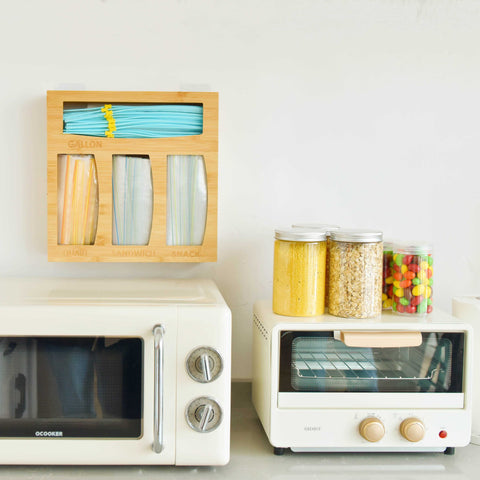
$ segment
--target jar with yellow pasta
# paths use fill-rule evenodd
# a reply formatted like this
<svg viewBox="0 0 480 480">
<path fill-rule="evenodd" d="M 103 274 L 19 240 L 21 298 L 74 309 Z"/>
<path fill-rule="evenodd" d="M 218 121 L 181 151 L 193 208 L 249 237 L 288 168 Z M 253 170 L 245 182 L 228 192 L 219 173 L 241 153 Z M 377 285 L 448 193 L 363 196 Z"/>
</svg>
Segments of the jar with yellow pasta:
<svg viewBox="0 0 480 480">
<path fill-rule="evenodd" d="M 323 314 L 325 305 L 326 232 L 298 228 L 292 229 L 275 229 L 274 266 L 273 293 L 273 310 L 276 314 L 291 316 L 314 316 Z"/>
<path fill-rule="evenodd" d="M 325 296 L 325 307 L 329 306 L 328 305 L 329 279 L 329 256 L 331 240 L 330 239 L 331 233 L 332 231 L 340 229 L 340 226 L 332 224 L 312 223 L 304 223 L 300 224 L 293 224 L 292 227 L 297 228 L 308 229 L 317 231 L 318 230 L 322 231 L 326 233 L 326 269 Z"/>
</svg>

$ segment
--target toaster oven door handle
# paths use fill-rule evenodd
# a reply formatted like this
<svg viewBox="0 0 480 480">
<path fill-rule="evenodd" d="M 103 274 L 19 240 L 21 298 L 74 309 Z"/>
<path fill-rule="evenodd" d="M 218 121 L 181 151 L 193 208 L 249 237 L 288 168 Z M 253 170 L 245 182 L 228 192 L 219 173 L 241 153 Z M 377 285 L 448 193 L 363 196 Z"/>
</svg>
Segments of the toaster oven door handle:
<svg viewBox="0 0 480 480">
<path fill-rule="evenodd" d="M 422 336 L 421 332 L 399 331 L 364 331 L 334 331 L 334 338 L 341 341 L 346 345 L 350 347 L 380 348 L 405 347 L 414 347 L 422 344 Z"/>
<path fill-rule="evenodd" d="M 163 449 L 163 417 L 164 383 L 164 360 L 163 343 L 165 331 L 164 327 L 161 325 L 156 325 L 153 330 L 154 340 L 154 440 L 152 448 L 155 453 L 161 453 Z"/>
</svg>

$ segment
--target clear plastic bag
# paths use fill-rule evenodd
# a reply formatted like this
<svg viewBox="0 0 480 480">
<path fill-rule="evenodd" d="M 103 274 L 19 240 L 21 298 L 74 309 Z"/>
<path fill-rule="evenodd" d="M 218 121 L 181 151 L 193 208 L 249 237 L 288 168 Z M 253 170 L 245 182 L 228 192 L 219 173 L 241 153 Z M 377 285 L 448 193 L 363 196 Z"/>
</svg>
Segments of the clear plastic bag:
<svg viewBox="0 0 480 480">
<path fill-rule="evenodd" d="M 112 230 L 112 245 L 148 245 L 151 233 L 153 212 L 153 189 L 151 163 L 149 157 L 137 156 L 113 155 L 112 182 L 113 209 Z"/>
<path fill-rule="evenodd" d="M 203 155 L 168 155 L 167 160 L 167 245 L 202 245 L 205 232 L 207 208 L 207 185 L 205 165 Z"/>
<path fill-rule="evenodd" d="M 57 211 L 57 220 L 58 244 L 71 245 L 92 245 L 95 241 L 98 219 L 98 208 L 99 204 L 97 170 L 94 155 L 58 155 L 57 166 L 57 196 L 58 200 Z"/>
</svg>

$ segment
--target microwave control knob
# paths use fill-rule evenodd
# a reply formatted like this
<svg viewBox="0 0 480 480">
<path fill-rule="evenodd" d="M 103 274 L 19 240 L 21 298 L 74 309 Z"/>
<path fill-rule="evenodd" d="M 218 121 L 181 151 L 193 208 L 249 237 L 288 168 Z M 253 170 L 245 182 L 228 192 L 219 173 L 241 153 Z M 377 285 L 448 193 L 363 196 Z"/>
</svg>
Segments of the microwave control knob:
<svg viewBox="0 0 480 480">
<path fill-rule="evenodd" d="M 217 379 L 223 371 L 223 363 L 221 355 L 213 348 L 203 346 L 205 347 L 200 347 L 191 352 L 187 359 L 186 366 L 187 371 L 191 378 L 200 383 L 208 383 Z"/>
<path fill-rule="evenodd" d="M 186 420 L 189 426 L 194 430 L 201 433 L 209 432 L 215 430 L 220 424 L 222 420 L 222 409 L 216 401 L 209 397 L 200 397 L 193 400 L 188 406 L 186 412 Z"/>
<path fill-rule="evenodd" d="M 374 417 L 369 417 L 364 419 L 361 423 L 359 427 L 359 431 L 361 435 L 365 439 L 370 442 L 377 442 L 382 439 L 385 433 L 385 428 L 382 422 L 378 418 Z"/>
<path fill-rule="evenodd" d="M 422 421 L 417 418 L 412 417 L 406 419 L 401 423 L 400 428 L 400 432 L 403 437 L 407 440 L 411 442 L 418 442 L 424 438 L 425 432 L 425 427 Z"/>
</svg>

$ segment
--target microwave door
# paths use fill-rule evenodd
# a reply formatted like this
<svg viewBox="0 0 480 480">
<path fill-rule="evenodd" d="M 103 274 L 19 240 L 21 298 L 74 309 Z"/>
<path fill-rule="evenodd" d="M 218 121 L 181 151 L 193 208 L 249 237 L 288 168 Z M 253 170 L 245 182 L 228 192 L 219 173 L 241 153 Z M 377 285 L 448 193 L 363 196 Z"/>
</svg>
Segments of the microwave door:
<svg viewBox="0 0 480 480">
<path fill-rule="evenodd" d="M 0 437 L 21 437 L 56 436 L 75 438 L 140 438 L 142 429 L 143 380 L 143 340 L 139 338 L 87 337 L 60 336 L 56 337 L 2 337 L 0 343 L 0 382 L 1 387 L 0 402 Z"/>
</svg>

